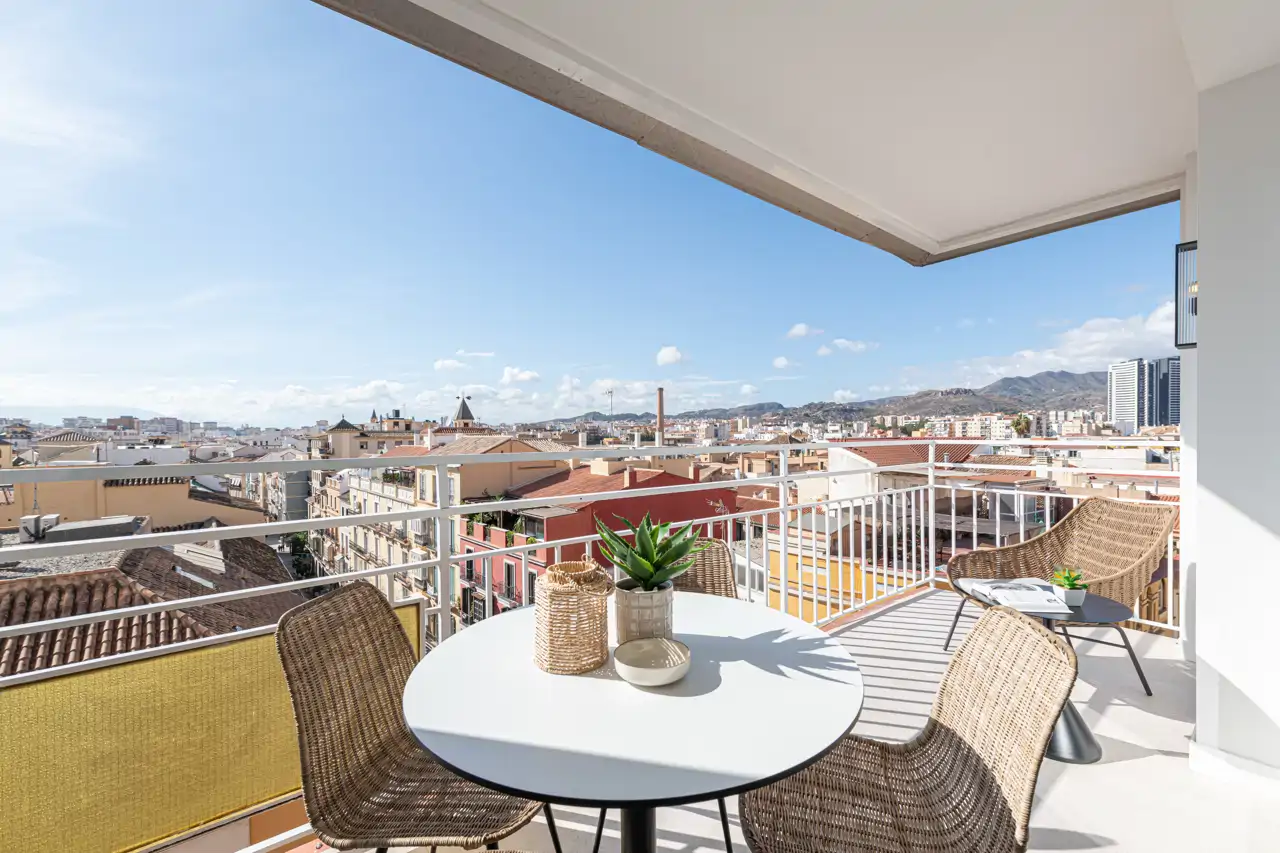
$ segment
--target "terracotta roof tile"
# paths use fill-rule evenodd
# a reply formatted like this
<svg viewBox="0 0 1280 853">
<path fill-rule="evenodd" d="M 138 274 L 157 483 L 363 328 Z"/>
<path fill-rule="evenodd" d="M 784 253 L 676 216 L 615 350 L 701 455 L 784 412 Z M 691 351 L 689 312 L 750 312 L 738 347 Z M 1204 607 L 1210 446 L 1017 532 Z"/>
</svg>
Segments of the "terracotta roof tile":
<svg viewBox="0 0 1280 853">
<path fill-rule="evenodd" d="M 128 619 L 109 620 L 84 626 L 13 637 L 0 641 L 0 677 L 209 636 L 214 633 L 183 612 L 167 611 Z M 141 586 L 114 567 L 69 574 L 39 576 L 0 582 L 0 625 L 11 626 L 59 617 L 99 612 L 162 600 L 157 594 Z"/>
<path fill-rule="evenodd" d="M 588 465 L 568 470 L 563 470 L 510 491 L 519 498 L 553 497 L 623 490 L 626 475 L 624 470 L 610 475 L 593 474 Z M 663 471 L 651 469 L 633 469 L 630 488 L 636 488 L 648 481 L 663 475 Z M 676 479 L 684 479 L 669 475 Z"/>
<path fill-rule="evenodd" d="M 75 430 L 64 430 L 41 437 L 37 438 L 37 443 L 70 443 L 74 444 L 95 443 L 101 441 L 102 439 L 87 433 Z"/>
<path fill-rule="evenodd" d="M 841 441 L 834 445 L 857 454 L 881 467 L 888 466 L 923 463 L 928 461 L 929 448 L 928 444 L 859 446 L 859 439 Z M 980 445 L 975 443 L 959 445 L 939 445 L 936 450 L 936 461 L 944 461 L 944 456 L 952 463 L 964 463 Z"/>
<path fill-rule="evenodd" d="M 455 455 L 488 453 L 512 440 L 510 436 L 496 435 L 489 435 L 485 436 L 465 436 L 448 443 L 431 448 L 429 455 Z"/>
<path fill-rule="evenodd" d="M 387 457 L 414 457 L 427 455 L 431 452 L 431 448 L 418 445 L 403 445 L 391 449 L 380 455 Z"/>
<path fill-rule="evenodd" d="M 141 477 L 110 479 L 104 480 L 104 487 L 121 487 L 147 485 L 172 484 L 185 483 L 189 482 L 190 478 L 173 476 L 165 477 Z"/>
</svg>

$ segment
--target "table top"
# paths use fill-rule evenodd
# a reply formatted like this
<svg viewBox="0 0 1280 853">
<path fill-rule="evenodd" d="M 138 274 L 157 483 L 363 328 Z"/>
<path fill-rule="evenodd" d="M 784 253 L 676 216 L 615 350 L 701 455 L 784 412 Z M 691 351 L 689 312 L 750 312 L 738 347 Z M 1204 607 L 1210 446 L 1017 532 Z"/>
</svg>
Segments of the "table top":
<svg viewBox="0 0 1280 853">
<path fill-rule="evenodd" d="M 686 678 L 668 687 L 638 688 L 619 679 L 611 658 L 600 670 L 578 676 L 546 674 L 533 663 L 534 607 L 501 614 L 460 631 L 422 659 L 406 684 L 403 707 L 408 725 L 423 746 L 459 774 L 498 790 L 546 802 L 604 807 L 674 805 L 736 794 L 789 775 L 824 755 L 853 727 L 863 703 L 862 677 L 856 664 L 836 639 L 798 619 L 759 604 L 694 593 L 676 593 L 674 604 L 675 637 L 690 647 L 692 662 Z"/>
<path fill-rule="evenodd" d="M 1086 592 L 1082 606 L 1070 608 L 1070 613 L 1051 612 L 1041 613 L 1020 611 L 1033 618 L 1046 619 L 1058 622 L 1104 625 L 1116 624 L 1133 618 L 1133 609 L 1114 600 Z M 957 579 L 957 585 L 965 592 L 975 598 L 988 604 L 993 603 L 985 596 L 973 591 L 968 585 L 972 579 Z"/>
</svg>

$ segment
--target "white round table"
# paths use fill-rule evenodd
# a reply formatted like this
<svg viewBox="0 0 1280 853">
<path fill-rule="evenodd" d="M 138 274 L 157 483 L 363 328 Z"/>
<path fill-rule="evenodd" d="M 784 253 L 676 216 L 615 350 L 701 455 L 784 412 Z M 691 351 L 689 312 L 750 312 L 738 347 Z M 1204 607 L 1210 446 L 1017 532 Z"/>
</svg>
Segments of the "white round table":
<svg viewBox="0 0 1280 853">
<path fill-rule="evenodd" d="M 864 687 L 858 667 L 836 639 L 800 620 L 761 605 L 703 594 L 677 593 L 674 606 L 675 636 L 690 648 L 693 662 L 684 680 L 663 688 L 637 688 L 619 679 L 610 661 L 598 671 L 577 676 L 547 674 L 533 663 L 534 609 L 525 608 L 493 617 L 459 632 L 432 651 L 416 666 L 406 686 L 403 705 L 407 723 L 422 745 L 453 771 L 487 787 L 541 802 L 621 809 L 624 853 L 654 850 L 654 808 L 735 795 L 786 777 L 816 761 L 849 732 L 861 711 Z"/>
</svg>

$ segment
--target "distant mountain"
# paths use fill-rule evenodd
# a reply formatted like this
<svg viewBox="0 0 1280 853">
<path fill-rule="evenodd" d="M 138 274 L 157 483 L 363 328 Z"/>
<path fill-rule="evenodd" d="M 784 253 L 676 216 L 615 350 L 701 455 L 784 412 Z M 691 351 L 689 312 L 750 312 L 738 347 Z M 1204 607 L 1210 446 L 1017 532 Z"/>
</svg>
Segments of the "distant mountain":
<svg viewBox="0 0 1280 853">
<path fill-rule="evenodd" d="M 160 417 L 160 413 L 147 409 L 124 406 L 76 405 L 54 406 L 33 406 L 0 404 L 0 417 L 21 418 L 40 423 L 59 425 L 64 417 L 81 417 L 104 418 L 128 415 L 144 419 Z"/>
<path fill-rule="evenodd" d="M 636 413 L 617 413 L 610 415 L 594 410 L 576 416 L 565 418 L 556 418 L 541 423 L 560 423 L 586 421 L 604 422 L 623 421 L 656 421 L 656 414 L 652 412 Z"/>
<path fill-rule="evenodd" d="M 1072 373 L 1060 371 L 1049 371 L 1026 377 L 1006 377 L 979 389 L 957 388 L 921 391 L 913 394 L 846 403 L 814 402 L 788 408 L 776 403 L 753 404 L 730 409 L 709 409 L 680 413 L 678 417 L 728 418 L 777 412 L 797 420 L 865 420 L 877 415 L 911 414 L 924 416 L 969 415 L 984 412 L 1014 412 L 1041 409 L 1105 409 L 1107 372 Z"/>
<path fill-rule="evenodd" d="M 1103 371 L 1076 374 L 1063 371 L 1047 371 L 1028 377 L 1008 377 L 1000 379 L 981 389 L 984 394 L 1005 397 L 1019 401 L 1027 401 L 1026 405 L 1034 404 L 1038 408 L 1054 409 L 1105 408 L 1107 384 L 1107 373 Z"/>
<path fill-rule="evenodd" d="M 814 402 L 794 407 L 787 407 L 777 402 L 753 403 L 735 407 L 694 410 L 672 415 L 678 418 L 729 419 L 739 417 L 755 417 L 777 413 L 796 420 L 825 421 L 866 420 L 878 415 L 908 414 L 925 416 L 970 415 L 985 412 L 1015 413 L 1020 411 L 1046 409 L 1105 409 L 1107 377 L 1106 371 L 1079 373 L 1047 371 L 1027 377 L 1005 377 L 979 389 L 959 388 L 920 391 L 913 394 L 846 403 Z M 577 421 L 628 421 L 653 422 L 657 417 L 652 413 L 622 413 L 609 416 L 597 411 L 591 411 L 574 418 L 554 419 L 558 423 Z"/>
</svg>

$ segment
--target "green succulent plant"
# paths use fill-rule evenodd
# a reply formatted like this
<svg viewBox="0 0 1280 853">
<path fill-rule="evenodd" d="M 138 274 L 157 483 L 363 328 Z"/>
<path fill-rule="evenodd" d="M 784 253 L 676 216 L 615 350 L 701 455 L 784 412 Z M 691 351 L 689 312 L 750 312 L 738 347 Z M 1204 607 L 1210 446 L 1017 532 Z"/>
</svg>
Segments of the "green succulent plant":
<svg viewBox="0 0 1280 853">
<path fill-rule="evenodd" d="M 1084 581 L 1084 577 L 1078 570 L 1063 566 L 1057 566 L 1051 579 L 1051 583 L 1056 586 L 1066 589 L 1087 589 L 1089 585 Z"/>
<path fill-rule="evenodd" d="M 601 548 L 606 558 L 633 580 L 644 591 L 653 591 L 688 570 L 694 564 L 694 555 L 708 547 L 710 543 L 698 544 L 694 535 L 692 522 L 672 533 L 672 523 L 653 524 L 647 512 L 638 526 L 624 518 L 617 516 L 633 533 L 634 544 L 628 542 L 597 518 L 596 527 L 602 541 Z"/>
</svg>

